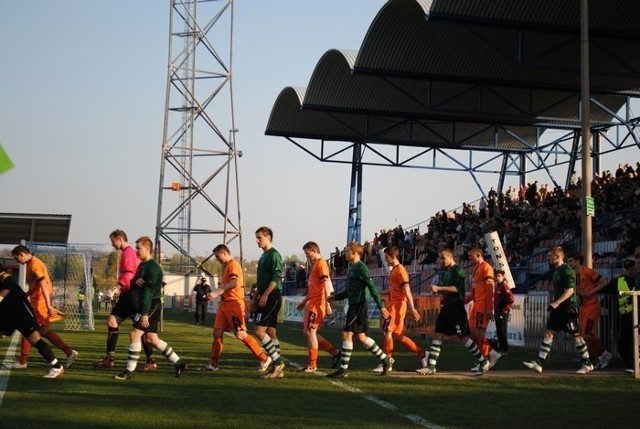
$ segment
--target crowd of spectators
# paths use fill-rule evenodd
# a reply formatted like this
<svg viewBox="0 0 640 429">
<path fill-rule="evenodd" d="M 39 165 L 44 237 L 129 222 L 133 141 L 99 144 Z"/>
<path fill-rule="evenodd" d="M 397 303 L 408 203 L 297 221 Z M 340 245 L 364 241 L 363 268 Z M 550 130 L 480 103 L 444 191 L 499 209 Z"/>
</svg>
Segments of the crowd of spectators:
<svg viewBox="0 0 640 429">
<path fill-rule="evenodd" d="M 510 186 L 502 193 L 491 188 L 486 198 L 482 197 L 476 204 L 463 203 L 460 209 L 449 211 L 443 209 L 429 219 L 426 234 L 420 235 L 417 228 L 405 231 L 401 225 L 375 234 L 373 240 L 365 243 L 367 263 L 374 266 L 382 264 L 377 250 L 394 244 L 403 250 L 402 260 L 406 266 L 417 256 L 422 266 L 435 263 L 439 250 L 445 247 L 451 248 L 459 260 L 466 261 L 468 249 L 475 246 L 485 247 L 484 234 L 495 230 L 499 235 L 511 267 L 522 267 L 542 241 L 552 239 L 554 243 L 564 245 L 568 251 L 578 250 L 581 233 L 582 204 L 581 199 L 582 180 L 574 173 L 570 177 L 568 189 L 535 182 L 516 188 Z M 596 210 L 593 223 L 594 241 L 616 241 L 621 245 L 612 251 L 620 260 L 633 252 L 633 248 L 640 240 L 640 161 L 635 167 L 622 163 L 614 174 L 607 170 L 601 174 L 595 173 L 591 188 Z"/>
</svg>

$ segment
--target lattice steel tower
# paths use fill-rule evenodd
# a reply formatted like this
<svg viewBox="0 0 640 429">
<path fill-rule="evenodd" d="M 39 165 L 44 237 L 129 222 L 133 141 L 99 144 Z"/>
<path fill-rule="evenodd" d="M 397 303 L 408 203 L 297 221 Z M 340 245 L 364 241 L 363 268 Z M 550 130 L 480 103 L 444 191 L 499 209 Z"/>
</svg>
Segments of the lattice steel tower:
<svg viewBox="0 0 640 429">
<path fill-rule="evenodd" d="M 170 0 L 169 48 L 165 112 L 156 227 L 156 258 L 169 250 L 166 245 L 178 251 L 181 261 L 169 269 L 175 273 L 188 274 L 202 270 L 202 263 L 213 257 L 212 250 L 215 245 L 223 243 L 236 248 L 234 252 L 242 257 L 238 173 L 238 158 L 243 154 L 236 150 L 236 132 L 233 102 L 232 78 L 233 0 Z"/>
</svg>

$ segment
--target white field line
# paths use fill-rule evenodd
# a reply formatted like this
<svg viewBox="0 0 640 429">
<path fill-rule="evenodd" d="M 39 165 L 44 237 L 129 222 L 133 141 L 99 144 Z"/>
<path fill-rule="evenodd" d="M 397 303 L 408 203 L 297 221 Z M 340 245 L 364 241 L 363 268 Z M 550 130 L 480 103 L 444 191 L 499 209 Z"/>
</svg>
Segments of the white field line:
<svg viewBox="0 0 640 429">
<path fill-rule="evenodd" d="M 7 365 L 14 362 L 15 358 L 15 354 L 20 340 L 20 334 L 16 331 L 13 335 L 9 346 L 7 349 L 2 365 L 0 369 L 0 408 L 1 408 L 3 400 L 6 390 L 10 376 L 11 370 L 7 368 Z"/>
</svg>

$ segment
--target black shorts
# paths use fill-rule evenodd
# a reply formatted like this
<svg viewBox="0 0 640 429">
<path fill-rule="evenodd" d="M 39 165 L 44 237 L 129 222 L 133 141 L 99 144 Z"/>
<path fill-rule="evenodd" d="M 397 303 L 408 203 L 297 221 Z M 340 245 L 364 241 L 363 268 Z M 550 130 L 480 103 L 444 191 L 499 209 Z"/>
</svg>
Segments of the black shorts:
<svg viewBox="0 0 640 429">
<path fill-rule="evenodd" d="M 161 313 L 161 308 L 162 308 L 160 300 L 153 300 L 151 306 L 148 316 L 149 316 L 149 326 L 145 328 L 141 326 L 140 321 L 141 315 L 137 314 L 131 316 L 133 321 L 133 328 L 139 330 L 143 331 L 146 333 L 158 333 L 159 324 Z"/>
<path fill-rule="evenodd" d="M 440 308 L 440 312 L 436 320 L 435 333 L 438 333 L 450 336 L 455 336 L 462 337 L 469 336 L 470 332 L 466 310 L 462 301 L 459 301 L 450 305 L 445 305 Z"/>
<path fill-rule="evenodd" d="M 557 332 L 566 332 L 572 334 L 579 332 L 579 322 L 578 309 L 575 303 L 569 301 L 565 301 L 557 308 L 550 312 L 546 328 L 547 330 Z"/>
<path fill-rule="evenodd" d="M 121 320 L 124 320 L 130 317 L 136 313 L 137 307 L 137 301 L 138 293 L 130 289 L 126 291 L 121 293 L 118 300 L 112 310 L 110 314 L 117 317 Z"/>
<path fill-rule="evenodd" d="M 254 313 L 255 326 L 264 326 L 276 328 L 277 327 L 278 317 L 282 303 L 282 297 L 280 291 L 275 290 L 269 294 L 266 305 L 263 307 L 257 307 Z"/>
<path fill-rule="evenodd" d="M 0 331 L 4 336 L 11 336 L 16 329 L 25 337 L 29 337 L 33 332 L 38 330 L 39 326 L 37 322 L 32 308 L 27 299 L 26 298 L 20 300 L 15 304 L 3 309 L 3 310 L 0 314 Z"/>
<path fill-rule="evenodd" d="M 344 326 L 343 331 L 358 334 L 368 332 L 368 302 L 362 302 L 364 303 L 349 304 Z"/>
</svg>

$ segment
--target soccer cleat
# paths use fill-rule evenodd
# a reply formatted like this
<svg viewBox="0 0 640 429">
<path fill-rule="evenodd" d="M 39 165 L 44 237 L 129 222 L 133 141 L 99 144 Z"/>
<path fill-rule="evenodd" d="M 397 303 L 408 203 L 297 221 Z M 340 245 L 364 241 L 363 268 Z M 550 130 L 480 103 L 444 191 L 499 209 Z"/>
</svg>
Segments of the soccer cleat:
<svg viewBox="0 0 640 429">
<path fill-rule="evenodd" d="M 113 369 L 115 365 L 115 361 L 114 360 L 107 357 L 101 360 L 94 364 L 95 369 L 96 368 L 103 369 Z"/>
<path fill-rule="evenodd" d="M 336 355 L 332 356 L 332 368 L 335 369 L 338 365 L 339 364 L 341 359 L 342 353 L 339 351 Z"/>
<path fill-rule="evenodd" d="M 59 377 L 63 375 L 65 371 L 63 367 L 61 365 L 59 368 L 53 367 L 51 367 L 48 373 L 42 377 L 51 379 Z"/>
<path fill-rule="evenodd" d="M 313 368 L 308 366 L 309 367 L 304 368 L 302 371 L 306 373 L 313 373 L 317 371 L 317 368 Z"/>
<path fill-rule="evenodd" d="M 416 374 L 417 373 L 421 375 L 432 375 L 436 374 L 436 368 L 424 367 L 416 370 Z"/>
<path fill-rule="evenodd" d="M 6 364 L 5 363 L 4 367 L 10 369 L 25 369 L 29 366 L 28 365 L 27 363 L 14 362 Z"/>
<path fill-rule="evenodd" d="M 71 367 L 74 363 L 79 354 L 76 350 L 72 350 L 71 354 L 67 357 L 65 365 L 64 365 L 67 369 Z"/>
<path fill-rule="evenodd" d="M 272 362 L 272 361 L 271 357 L 267 356 L 267 360 L 263 362 L 261 362 L 259 367 L 258 370 L 260 372 L 266 372 L 269 368 Z"/>
<path fill-rule="evenodd" d="M 502 355 L 494 350 L 493 349 L 489 355 L 489 369 L 493 368 L 501 357 L 502 357 Z"/>
<path fill-rule="evenodd" d="M 589 362 L 590 363 L 584 363 L 581 368 L 579 368 L 576 372 L 576 374 L 586 374 L 589 372 L 593 371 L 594 369 L 593 365 Z"/>
<path fill-rule="evenodd" d="M 124 370 L 124 371 L 115 376 L 114 378 L 118 380 L 127 380 L 133 378 L 133 374 L 132 372 L 128 370 Z"/>
<path fill-rule="evenodd" d="M 612 353 L 609 352 L 605 350 L 598 358 L 597 370 L 598 369 L 603 369 L 607 367 L 610 363 L 613 357 Z"/>
<path fill-rule="evenodd" d="M 378 366 L 373 369 L 372 368 L 372 372 L 377 373 L 382 373 L 383 369 L 383 365 L 381 362 Z"/>
<path fill-rule="evenodd" d="M 156 361 L 154 360 L 156 359 L 149 360 L 151 361 L 146 362 L 143 368 L 144 373 L 145 372 L 154 371 L 156 370 L 158 366 Z"/>
<path fill-rule="evenodd" d="M 423 356 L 420 361 L 421 363 L 422 368 L 426 368 L 428 365 L 429 356 L 429 352 L 425 352 L 424 358 Z"/>
<path fill-rule="evenodd" d="M 543 369 L 541 365 L 536 361 L 535 360 L 533 361 L 526 361 L 522 363 L 526 366 L 526 367 L 535 371 L 539 373 L 542 373 Z"/>
<path fill-rule="evenodd" d="M 392 371 L 392 367 L 394 362 L 394 358 L 386 357 L 382 362 L 382 371 L 380 375 L 384 376 L 388 374 L 388 373 Z"/>
<path fill-rule="evenodd" d="M 344 370 L 343 369 L 339 369 L 332 373 L 331 373 L 326 376 L 328 378 L 344 378 L 348 377 L 348 373 Z"/>
<path fill-rule="evenodd" d="M 188 367 L 188 365 L 183 362 L 181 362 L 176 364 L 175 365 L 175 374 L 176 378 L 180 378 L 185 371 Z"/>
<path fill-rule="evenodd" d="M 485 359 L 479 363 L 480 371 L 478 372 L 483 373 L 484 373 L 488 371 L 491 368 L 490 361 L 486 359 Z"/>
<path fill-rule="evenodd" d="M 278 364 L 279 363 L 274 363 L 271 368 L 269 372 L 268 372 L 262 377 L 265 379 L 282 378 L 279 373 L 283 373 L 285 365 L 284 361 L 282 361 Z"/>
<path fill-rule="evenodd" d="M 481 364 L 477 363 L 470 369 L 470 371 L 475 372 L 479 372 L 480 370 L 480 365 Z"/>
<path fill-rule="evenodd" d="M 216 366 L 211 365 L 210 363 L 203 367 L 203 370 L 208 371 L 212 371 L 214 372 L 219 370 L 220 369 Z"/>
</svg>

